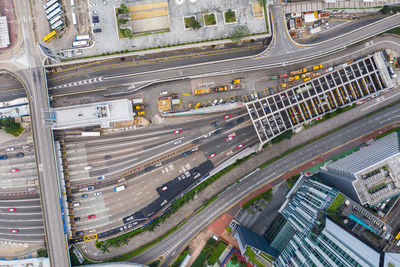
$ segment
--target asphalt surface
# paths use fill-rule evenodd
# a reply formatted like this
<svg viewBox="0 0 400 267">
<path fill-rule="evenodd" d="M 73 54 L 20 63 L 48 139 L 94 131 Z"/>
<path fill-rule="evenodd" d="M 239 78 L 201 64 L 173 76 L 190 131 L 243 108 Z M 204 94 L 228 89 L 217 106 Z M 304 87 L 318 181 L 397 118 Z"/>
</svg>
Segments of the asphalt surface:
<svg viewBox="0 0 400 267">
<path fill-rule="evenodd" d="M 35 39 L 32 32 L 28 32 L 32 25 L 30 10 L 25 8 L 26 4 L 23 0 L 16 0 L 14 3 L 17 10 L 22 13 L 17 16 L 21 18 L 19 22 L 21 25 L 22 33 L 21 37 L 25 45 L 25 51 L 28 56 L 28 68 L 21 70 L 13 70 L 26 89 L 30 100 L 30 112 L 33 129 L 33 135 L 36 152 L 36 161 L 38 172 L 41 201 L 43 209 L 46 234 L 46 242 L 49 253 L 50 264 L 53 266 L 69 266 L 69 262 L 65 236 L 61 213 L 60 200 L 60 190 L 56 173 L 55 160 L 52 131 L 48 126 L 47 114 L 48 106 L 48 97 L 46 87 L 46 79 L 42 65 L 42 56 L 38 50 Z M 25 229 L 20 231 L 25 234 Z"/>
<path fill-rule="evenodd" d="M 260 186 L 283 174 L 294 167 L 306 162 L 314 157 L 330 150 L 347 142 L 392 122 L 398 121 L 398 118 L 392 115 L 400 113 L 400 103 L 392 107 L 367 118 L 361 119 L 349 125 L 294 152 L 282 158 L 265 168 L 255 173 L 240 183 L 223 192 L 217 199 L 195 216 L 191 218 L 177 231 L 173 235 L 169 236 L 145 252 L 133 258 L 129 261 L 145 264 L 150 262 L 161 255 L 166 256 L 162 266 L 168 266 L 187 242 L 191 239 L 208 224 L 232 205 L 251 192 Z"/>
<path fill-rule="evenodd" d="M 89 72 L 76 69 L 71 71 L 71 75 L 60 77 L 65 73 L 52 74 L 48 82 L 50 89 L 50 94 L 56 94 L 68 92 L 85 90 L 102 87 L 111 87 L 116 84 L 133 86 L 137 87 L 154 82 L 161 82 L 199 77 L 213 76 L 221 74 L 226 74 L 266 68 L 285 66 L 300 61 L 309 60 L 316 57 L 329 54 L 335 51 L 345 48 L 348 44 L 352 44 L 400 25 L 400 14 L 393 15 L 395 16 L 380 20 L 366 28 L 340 36 L 322 43 L 315 47 L 302 49 L 301 52 L 297 51 L 291 51 L 287 52 L 281 48 L 283 41 L 276 43 L 276 52 L 265 57 L 253 58 L 237 59 L 210 64 L 206 63 L 194 65 L 186 65 L 193 64 L 193 60 L 186 62 L 168 61 L 159 63 L 155 65 L 130 65 L 120 64 L 120 66 L 107 67 L 107 63 L 103 61 L 102 68 L 96 71 L 95 68 Z M 277 35 L 287 34 L 277 30 Z M 64 80 L 58 81 L 54 80 L 58 76 Z M 68 87 L 56 88 L 64 85 Z M 75 82 L 80 83 L 70 85 Z"/>
</svg>

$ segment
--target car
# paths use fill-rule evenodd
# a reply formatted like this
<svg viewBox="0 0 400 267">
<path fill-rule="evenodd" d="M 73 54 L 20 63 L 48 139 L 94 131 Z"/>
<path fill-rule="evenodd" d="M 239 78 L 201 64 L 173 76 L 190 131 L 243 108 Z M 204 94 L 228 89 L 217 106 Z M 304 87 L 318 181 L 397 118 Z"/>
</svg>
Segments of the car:
<svg viewBox="0 0 400 267">
<path fill-rule="evenodd" d="M 20 231 L 17 229 L 10 229 L 10 232 L 13 233 L 17 233 Z"/>
<path fill-rule="evenodd" d="M 168 189 L 167 186 L 165 186 L 161 188 L 160 191 L 166 191 Z"/>
<path fill-rule="evenodd" d="M 186 157 L 190 155 L 190 151 L 185 152 L 183 153 L 183 157 Z"/>
<path fill-rule="evenodd" d="M 93 14 L 92 19 L 94 19 L 98 20 L 99 18 L 99 16 L 95 15 L 94 16 Z"/>
<path fill-rule="evenodd" d="M 98 180 L 102 180 L 106 177 L 103 175 L 96 178 Z"/>
<path fill-rule="evenodd" d="M 19 171 L 19 169 L 17 168 L 14 168 L 10 169 L 10 171 L 11 173 L 15 173 Z"/>
<path fill-rule="evenodd" d="M 74 217 L 74 219 L 72 220 L 76 221 L 80 221 L 80 217 Z"/>
<path fill-rule="evenodd" d="M 99 27 L 99 23 L 97 22 L 98 23 L 93 23 L 93 26 L 97 27 L 98 25 Z"/>
<path fill-rule="evenodd" d="M 24 157 L 24 153 L 20 152 L 16 154 L 16 157 Z"/>
<path fill-rule="evenodd" d="M 85 188 L 86 191 L 90 191 L 94 190 L 94 186 L 89 186 Z"/>
<path fill-rule="evenodd" d="M 199 142 L 199 139 L 194 139 L 192 142 L 192 144 L 195 144 Z"/>
<path fill-rule="evenodd" d="M 233 137 L 231 136 L 227 138 L 226 139 L 227 143 L 228 142 L 233 140 Z"/>
<path fill-rule="evenodd" d="M 229 115 L 225 115 L 224 118 L 226 120 L 230 118 L 231 118 L 231 114 L 227 114 Z"/>
<path fill-rule="evenodd" d="M 82 194 L 82 198 L 87 198 L 88 196 L 88 194 Z"/>
<path fill-rule="evenodd" d="M 112 156 L 111 155 L 107 155 L 103 158 L 106 160 L 108 160 L 112 158 Z"/>
<path fill-rule="evenodd" d="M 245 144 L 240 144 L 235 147 L 238 149 L 239 149 L 243 147 L 244 145 Z"/>
<path fill-rule="evenodd" d="M 9 152 L 14 151 L 14 147 L 10 147 L 5 149 L 7 150 L 5 151 Z"/>
<path fill-rule="evenodd" d="M 100 192 L 95 192 L 94 194 L 95 196 L 99 196 L 103 194 Z"/>
<path fill-rule="evenodd" d="M 280 78 L 284 78 L 287 77 L 287 74 L 280 74 Z"/>
<path fill-rule="evenodd" d="M 212 127 L 214 127 L 218 126 L 219 122 L 217 121 L 213 122 L 209 125 Z"/>
<path fill-rule="evenodd" d="M 92 3 L 92 7 L 96 7 L 98 5 L 96 3 Z"/>
<path fill-rule="evenodd" d="M 17 210 L 14 208 L 8 208 L 8 212 L 15 212 Z"/>
<path fill-rule="evenodd" d="M 182 132 L 182 129 L 178 129 L 173 132 L 174 134 L 178 134 Z"/>
<path fill-rule="evenodd" d="M 97 33 L 102 32 L 102 29 L 101 28 L 97 28 L 92 30 L 94 31 L 92 32 Z"/>
<path fill-rule="evenodd" d="M 160 92 L 160 96 L 167 96 L 169 94 L 168 91 L 162 91 L 164 92 Z"/>
<path fill-rule="evenodd" d="M 88 215 L 88 219 L 94 219 L 95 217 L 95 215 L 93 213 L 92 215 Z"/>
<path fill-rule="evenodd" d="M 233 127 L 233 123 L 232 122 L 225 125 L 226 130 L 227 129 L 229 129 Z"/>
<path fill-rule="evenodd" d="M 8 158 L 6 155 L 0 155 L 0 160 L 4 160 Z"/>
<path fill-rule="evenodd" d="M 220 131 L 222 130 L 218 129 L 214 132 L 214 134 L 218 134 L 222 132 Z"/>
<path fill-rule="evenodd" d="M 213 153 L 208 156 L 209 158 L 210 159 L 214 157 L 215 157 L 216 153 Z"/>
<path fill-rule="evenodd" d="M 173 143 L 176 145 L 181 144 L 183 142 L 181 140 L 177 140 Z"/>
<path fill-rule="evenodd" d="M 81 236 L 85 233 L 82 231 L 78 231 L 74 233 L 76 234 L 74 235 L 79 236 Z"/>
<path fill-rule="evenodd" d="M 98 11 L 97 10 L 93 10 L 92 9 L 91 14 L 94 15 L 98 14 Z"/>
<path fill-rule="evenodd" d="M 237 118 L 237 123 L 242 123 L 244 120 L 244 118 L 239 118 L 238 120 Z"/>
</svg>

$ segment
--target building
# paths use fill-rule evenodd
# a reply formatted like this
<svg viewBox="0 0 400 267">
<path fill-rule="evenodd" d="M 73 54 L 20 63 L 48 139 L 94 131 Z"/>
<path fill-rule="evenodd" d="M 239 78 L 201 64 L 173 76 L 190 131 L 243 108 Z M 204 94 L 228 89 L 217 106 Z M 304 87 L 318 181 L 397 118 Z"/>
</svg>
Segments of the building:
<svg viewBox="0 0 400 267">
<path fill-rule="evenodd" d="M 321 168 L 320 175 L 324 183 L 328 185 L 336 188 L 348 196 L 362 205 L 367 204 L 373 206 L 397 195 L 400 194 L 400 160 L 399 133 L 395 132 L 373 142 L 367 146 L 339 160 L 327 164 Z"/>
<path fill-rule="evenodd" d="M 0 48 L 7 48 L 10 44 L 10 39 L 9 35 L 7 19 L 6 16 L 0 16 Z"/>
<path fill-rule="evenodd" d="M 88 104 L 64 107 L 56 108 L 52 109 L 50 115 L 53 129 L 58 130 L 88 127 L 99 126 L 103 128 L 110 127 L 113 122 L 130 121 L 134 120 L 134 115 L 131 101 L 127 99 L 121 99 L 119 100 L 115 100 L 104 102 L 100 102 Z"/>
<path fill-rule="evenodd" d="M 270 245 L 279 251 L 279 255 L 273 266 L 364 266 L 379 267 L 380 254 L 372 249 L 332 221 L 326 217 L 326 211 L 339 192 L 335 189 L 312 180 L 304 180 L 301 178 L 299 183 L 294 184 L 295 189 L 290 191 L 287 196 L 287 200 L 281 207 L 280 212 L 286 220 L 281 226 L 281 230 L 277 231 Z"/>
</svg>

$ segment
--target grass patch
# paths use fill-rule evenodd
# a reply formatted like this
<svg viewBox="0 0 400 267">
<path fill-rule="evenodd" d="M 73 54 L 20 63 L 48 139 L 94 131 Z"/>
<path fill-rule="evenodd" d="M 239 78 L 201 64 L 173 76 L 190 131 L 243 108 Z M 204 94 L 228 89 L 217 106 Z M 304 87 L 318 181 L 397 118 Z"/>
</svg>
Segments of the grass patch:
<svg viewBox="0 0 400 267">
<path fill-rule="evenodd" d="M 259 255 L 268 261 L 272 263 L 275 259 L 275 258 L 267 254 L 262 251 L 261 250 Z"/>
<path fill-rule="evenodd" d="M 345 200 L 346 198 L 342 193 L 338 193 L 337 195 L 330 205 L 327 210 L 328 213 L 336 213 L 336 212 Z"/>
<path fill-rule="evenodd" d="M 189 247 L 185 247 L 187 248 L 176 258 L 174 262 L 171 266 L 174 267 L 179 267 L 180 265 L 188 254 L 190 253 Z"/>
<path fill-rule="evenodd" d="M 4 130 L 5 132 L 14 136 L 14 137 L 18 137 L 23 131 L 23 129 L 20 124 L 20 123 L 15 122 L 15 118 L 4 118 L 0 119 L 0 129 Z"/>
<path fill-rule="evenodd" d="M 243 204 L 242 208 L 247 208 L 258 200 L 262 198 L 266 201 L 268 202 L 272 197 L 272 189 L 269 189 L 265 192 L 261 193 L 248 201 L 247 202 Z"/>
<path fill-rule="evenodd" d="M 232 23 L 236 22 L 236 12 L 230 9 L 228 11 L 224 12 L 225 23 Z"/>
<path fill-rule="evenodd" d="M 213 250 L 213 251 L 209 257 L 208 262 L 209 265 L 214 265 L 218 260 L 221 255 L 225 250 L 227 246 L 224 242 L 220 241 L 217 245 L 215 250 Z"/>
<path fill-rule="evenodd" d="M 70 259 L 71 263 L 71 266 L 76 266 L 85 265 L 94 264 L 96 263 L 89 260 L 84 257 L 84 261 L 80 264 L 78 259 L 74 253 L 73 252 L 74 247 L 71 247 L 69 250 Z M 77 249 L 76 247 L 75 249 Z"/>
<path fill-rule="evenodd" d="M 195 267 L 203 267 L 205 264 L 209 255 L 216 249 L 216 240 L 215 240 L 212 238 L 210 238 L 205 245 L 199 255 L 193 263 L 192 266 Z"/>
<path fill-rule="evenodd" d="M 48 257 L 48 250 L 46 249 L 41 249 L 37 250 L 38 257 Z"/>
<path fill-rule="evenodd" d="M 400 130 L 400 128 L 396 128 L 392 129 L 387 132 L 383 133 L 379 135 L 375 138 L 377 140 L 382 138 L 392 133 L 396 132 Z"/>
<path fill-rule="evenodd" d="M 226 231 L 230 234 L 232 234 L 232 229 L 229 225 L 226 229 Z"/>
<path fill-rule="evenodd" d="M 385 32 L 386 33 L 394 34 L 399 35 L 400 35 L 400 27 L 396 27 L 396 28 L 391 29 Z"/>
<path fill-rule="evenodd" d="M 249 247 L 247 247 L 246 250 L 245 255 L 248 256 L 249 260 L 255 264 L 259 266 L 264 266 L 264 264 L 263 264 L 256 259 L 256 255 L 254 251 Z"/>
<path fill-rule="evenodd" d="M 286 182 L 289 187 L 289 188 L 293 187 L 293 186 L 296 182 L 300 176 L 300 173 L 299 173 L 297 174 L 296 174 L 287 179 Z"/>
<path fill-rule="evenodd" d="M 213 14 L 204 14 L 204 22 L 206 26 L 211 26 L 216 25 L 216 19 L 215 14 L 211 13 Z"/>
</svg>

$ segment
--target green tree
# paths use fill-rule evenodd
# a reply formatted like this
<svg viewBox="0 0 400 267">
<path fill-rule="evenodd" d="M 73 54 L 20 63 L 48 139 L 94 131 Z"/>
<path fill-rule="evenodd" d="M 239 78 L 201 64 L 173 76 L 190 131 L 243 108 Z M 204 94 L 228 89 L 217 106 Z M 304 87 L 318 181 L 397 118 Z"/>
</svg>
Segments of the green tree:
<svg viewBox="0 0 400 267">
<path fill-rule="evenodd" d="M 248 27 L 245 25 L 240 25 L 236 26 L 233 33 L 231 37 L 231 39 L 233 42 L 237 42 L 241 41 L 241 39 L 249 35 L 250 35 L 250 31 Z"/>
<path fill-rule="evenodd" d="M 232 264 L 236 265 L 238 262 L 238 260 L 235 254 L 233 254 L 230 260 L 231 260 Z"/>
<path fill-rule="evenodd" d="M 195 19 L 195 17 L 188 17 L 190 18 L 185 18 L 185 27 L 187 28 L 191 28 L 195 30 L 200 29 L 201 27 L 201 26 L 200 22 Z"/>
<path fill-rule="evenodd" d="M 236 20 L 236 13 L 230 9 L 226 12 L 225 13 L 225 19 L 227 23 L 235 22 Z"/>
<path fill-rule="evenodd" d="M 125 14 L 129 13 L 129 9 L 128 8 L 125 4 L 121 3 L 120 7 L 118 9 L 117 13 L 120 14 Z"/>
</svg>

